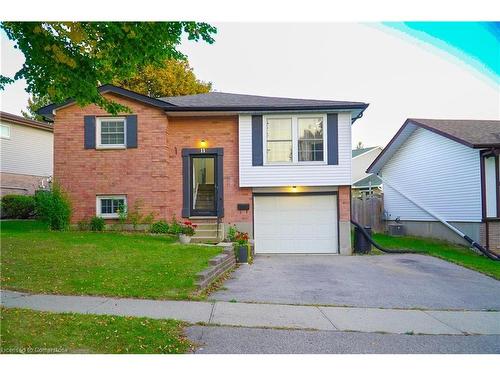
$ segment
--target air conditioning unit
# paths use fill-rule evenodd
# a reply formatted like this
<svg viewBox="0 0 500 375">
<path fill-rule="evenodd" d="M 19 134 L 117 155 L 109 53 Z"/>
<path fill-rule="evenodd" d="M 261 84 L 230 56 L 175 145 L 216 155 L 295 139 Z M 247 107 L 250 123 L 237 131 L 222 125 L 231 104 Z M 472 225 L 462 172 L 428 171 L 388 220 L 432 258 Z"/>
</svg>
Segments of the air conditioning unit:
<svg viewBox="0 0 500 375">
<path fill-rule="evenodd" d="M 392 236 L 404 236 L 406 233 L 406 229 L 404 225 L 400 224 L 389 224 L 388 227 L 388 234 Z"/>
</svg>

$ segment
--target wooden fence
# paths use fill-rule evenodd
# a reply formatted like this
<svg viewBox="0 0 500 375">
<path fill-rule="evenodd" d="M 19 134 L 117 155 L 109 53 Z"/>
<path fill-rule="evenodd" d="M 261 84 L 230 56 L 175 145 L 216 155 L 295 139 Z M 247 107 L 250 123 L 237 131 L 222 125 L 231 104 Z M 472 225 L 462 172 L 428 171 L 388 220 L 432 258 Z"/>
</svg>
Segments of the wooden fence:
<svg viewBox="0 0 500 375">
<path fill-rule="evenodd" d="M 352 219 L 356 222 L 363 226 L 370 226 L 374 232 L 384 232 L 385 228 L 383 218 L 383 197 L 380 195 L 371 195 L 373 196 L 353 197 L 352 200 Z"/>
</svg>

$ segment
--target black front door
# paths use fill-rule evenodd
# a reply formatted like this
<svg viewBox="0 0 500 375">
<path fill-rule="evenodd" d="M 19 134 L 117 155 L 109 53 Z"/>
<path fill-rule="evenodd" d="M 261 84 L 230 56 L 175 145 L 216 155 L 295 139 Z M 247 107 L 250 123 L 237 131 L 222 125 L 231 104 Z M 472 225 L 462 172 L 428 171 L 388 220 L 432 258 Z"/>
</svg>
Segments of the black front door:
<svg viewBox="0 0 500 375">
<path fill-rule="evenodd" d="M 217 210 L 217 156 L 208 154 L 209 155 L 198 154 L 200 155 L 191 155 L 190 162 L 191 182 L 190 186 L 191 216 L 217 216 Z"/>
</svg>

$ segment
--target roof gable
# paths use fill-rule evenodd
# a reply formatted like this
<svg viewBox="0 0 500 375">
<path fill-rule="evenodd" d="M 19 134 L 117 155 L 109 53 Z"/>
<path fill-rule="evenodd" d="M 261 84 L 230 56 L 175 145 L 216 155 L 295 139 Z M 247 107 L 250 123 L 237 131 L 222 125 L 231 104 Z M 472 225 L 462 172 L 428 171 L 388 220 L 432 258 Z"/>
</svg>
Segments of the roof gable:
<svg viewBox="0 0 500 375">
<path fill-rule="evenodd" d="M 403 125 L 398 131 L 388 144 L 367 169 L 367 173 L 373 173 L 377 174 L 388 160 L 392 157 L 397 150 L 417 128 L 422 128 L 459 143 L 471 148 L 479 148 L 500 147 L 500 121 L 492 120 L 446 120 L 424 119 L 407 119 Z"/>
<path fill-rule="evenodd" d="M 26 126 L 43 130 L 53 132 L 53 127 L 51 124 L 26 118 L 9 113 L 0 111 L 0 120 L 1 120 L 7 123 L 19 125 Z"/>
</svg>

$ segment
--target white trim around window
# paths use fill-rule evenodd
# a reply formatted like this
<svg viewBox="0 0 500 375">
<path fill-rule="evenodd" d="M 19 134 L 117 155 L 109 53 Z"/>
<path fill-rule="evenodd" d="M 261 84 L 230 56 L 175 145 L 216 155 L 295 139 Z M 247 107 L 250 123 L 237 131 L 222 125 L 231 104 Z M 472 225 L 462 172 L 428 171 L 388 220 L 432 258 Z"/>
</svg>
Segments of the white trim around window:
<svg viewBox="0 0 500 375">
<path fill-rule="evenodd" d="M 96 117 L 96 148 L 101 149 L 121 149 L 126 148 L 126 132 L 127 128 L 126 123 L 126 117 Z M 108 133 L 108 137 L 113 138 L 113 136 L 121 138 L 121 134 L 123 133 L 123 141 L 121 142 L 111 143 L 107 142 L 102 144 L 102 122 L 113 123 L 118 123 L 123 124 L 123 132 Z"/>
<path fill-rule="evenodd" d="M 11 127 L 10 125 L 2 124 L 0 126 L 1 127 L 0 132 L 0 138 L 5 139 L 10 139 L 11 137 Z"/>
<path fill-rule="evenodd" d="M 120 202 L 118 201 L 123 201 L 124 206 L 127 211 L 127 199 L 126 195 L 97 195 L 96 198 L 96 216 L 107 219 L 114 219 L 119 218 L 119 214 L 116 211 Z"/>
<path fill-rule="evenodd" d="M 312 113 L 293 115 L 286 114 L 266 115 L 263 116 L 263 156 L 264 165 L 274 166 L 275 165 L 322 165 L 327 164 L 327 115 L 323 113 L 323 114 Z M 291 119 L 292 133 L 292 160 L 289 162 L 271 162 L 267 160 L 268 158 L 267 154 L 268 148 L 267 133 L 268 119 Z M 312 118 L 322 118 L 323 126 L 323 161 L 299 161 L 299 134 L 298 125 L 299 119 L 309 119 Z"/>
</svg>

